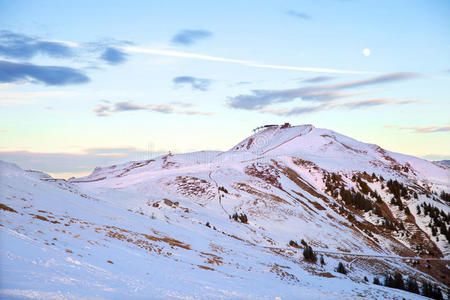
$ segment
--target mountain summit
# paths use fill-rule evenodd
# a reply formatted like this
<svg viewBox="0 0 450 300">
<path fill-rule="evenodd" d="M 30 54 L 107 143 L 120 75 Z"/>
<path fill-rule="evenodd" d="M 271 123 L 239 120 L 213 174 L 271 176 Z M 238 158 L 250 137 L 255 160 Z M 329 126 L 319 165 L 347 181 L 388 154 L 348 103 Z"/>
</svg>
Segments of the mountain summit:
<svg viewBox="0 0 450 300">
<path fill-rule="evenodd" d="M 183 154 L 167 154 L 154 159 L 96 168 L 89 176 L 68 180 L 55 179 L 40 172 L 26 171 L 7 163 L 0 163 L 1 215 L 2 245 L 2 294 L 24 298 L 32 294 L 44 297 L 59 295 L 78 298 L 87 296 L 141 298 L 266 298 L 309 299 L 362 296 L 368 298 L 411 298 L 420 296 L 397 289 L 371 284 L 374 278 L 383 278 L 389 273 L 417 279 L 444 289 L 449 283 L 447 264 L 450 254 L 450 211 L 449 206 L 450 168 L 411 156 L 387 151 L 376 145 L 361 142 L 333 131 L 308 125 L 292 126 L 285 124 L 264 126 L 228 151 L 205 151 Z M 43 277 L 48 284 L 41 284 Z"/>
</svg>

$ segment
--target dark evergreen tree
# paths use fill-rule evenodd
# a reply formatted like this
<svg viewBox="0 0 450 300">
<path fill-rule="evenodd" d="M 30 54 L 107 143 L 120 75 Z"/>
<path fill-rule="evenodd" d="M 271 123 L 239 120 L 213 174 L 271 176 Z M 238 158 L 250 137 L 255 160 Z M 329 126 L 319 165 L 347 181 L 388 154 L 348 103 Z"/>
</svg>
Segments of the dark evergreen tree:
<svg viewBox="0 0 450 300">
<path fill-rule="evenodd" d="M 417 282 L 414 277 L 409 276 L 406 281 L 406 287 L 405 287 L 407 291 L 414 293 L 419 294 L 419 287 Z"/>
<path fill-rule="evenodd" d="M 450 202 L 450 193 L 445 193 L 447 192 L 442 191 L 440 195 L 440 198 L 445 201 L 448 202 Z"/>
<path fill-rule="evenodd" d="M 343 274 L 347 274 L 347 271 L 343 263 L 341 262 L 340 261 L 336 270 L 338 272 Z"/>
<path fill-rule="evenodd" d="M 297 242 L 292 240 L 289 241 L 289 246 L 299 248 L 299 246 Z"/>
<path fill-rule="evenodd" d="M 320 258 L 320 263 L 321 265 L 325 265 L 325 263 L 323 255 L 321 255 Z"/>
<path fill-rule="evenodd" d="M 397 272 L 394 274 L 394 278 L 393 287 L 395 288 L 404 290 L 405 289 L 404 284 L 403 278 L 401 273 Z"/>
<path fill-rule="evenodd" d="M 384 286 L 393 288 L 394 286 L 394 279 L 390 274 L 386 274 L 385 277 L 385 279 Z"/>
<path fill-rule="evenodd" d="M 318 260 L 317 259 L 316 254 L 313 252 L 312 247 L 308 246 L 305 246 L 303 253 L 304 259 L 314 263 Z"/>
</svg>

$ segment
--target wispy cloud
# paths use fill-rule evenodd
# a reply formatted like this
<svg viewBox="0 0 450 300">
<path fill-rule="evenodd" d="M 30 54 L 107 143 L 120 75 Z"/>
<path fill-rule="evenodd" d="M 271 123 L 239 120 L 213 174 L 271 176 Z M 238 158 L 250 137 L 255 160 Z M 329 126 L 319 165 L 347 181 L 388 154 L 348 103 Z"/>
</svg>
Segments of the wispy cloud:
<svg viewBox="0 0 450 300">
<path fill-rule="evenodd" d="M 328 81 L 335 79 L 337 77 L 331 76 L 319 76 L 315 77 L 309 78 L 302 80 L 302 82 L 311 83 L 316 83 Z"/>
<path fill-rule="evenodd" d="M 261 112 L 268 113 L 281 116 L 289 116 L 307 114 L 321 111 L 327 109 L 327 105 L 323 104 L 322 105 L 312 106 L 299 107 L 295 107 L 290 109 L 260 109 L 259 111 Z"/>
<path fill-rule="evenodd" d="M 131 46 L 125 46 L 121 48 L 128 52 L 162 56 L 183 58 L 228 63 L 243 65 L 249 67 L 284 70 L 309 72 L 328 73 L 357 74 L 368 74 L 372 73 L 372 72 L 326 68 L 306 67 L 291 66 L 277 65 L 267 64 L 244 60 L 233 59 L 186 52 L 171 50 L 166 50 L 150 48 Z"/>
<path fill-rule="evenodd" d="M 47 41 L 25 35 L 12 32 L 3 29 L 0 33 L 0 55 L 8 58 L 23 59 L 29 59 L 39 54 L 48 56 L 54 58 L 65 58 L 74 56 L 76 54 L 72 51 L 72 47 L 66 43 L 55 41 Z"/>
<path fill-rule="evenodd" d="M 244 94 L 229 98 L 228 106 L 234 108 L 250 110 L 261 109 L 272 104 L 290 102 L 296 99 L 301 99 L 305 101 L 325 102 L 341 98 L 353 96 L 353 94 L 343 93 L 337 91 L 311 88 L 302 88 L 298 89 L 276 90 L 253 90 L 251 94 Z"/>
<path fill-rule="evenodd" d="M 195 90 L 206 91 L 209 87 L 212 82 L 212 80 L 208 79 L 192 77 L 193 76 L 178 76 L 180 77 L 176 77 L 173 79 L 173 83 L 177 86 L 179 86 L 190 85 L 193 90 Z"/>
<path fill-rule="evenodd" d="M 311 18 L 311 16 L 307 14 L 293 10 L 290 10 L 286 11 L 286 14 L 293 17 L 304 20 L 310 20 Z"/>
<path fill-rule="evenodd" d="M 211 115 L 215 113 L 209 112 L 205 112 L 201 111 L 180 109 L 175 108 L 174 106 L 186 107 L 185 103 L 180 104 L 172 103 L 172 105 L 168 104 L 155 104 L 143 105 L 137 104 L 130 102 L 119 102 L 112 104 L 101 104 L 96 106 L 92 111 L 98 116 L 103 117 L 110 116 L 114 113 L 130 111 L 150 111 L 162 113 L 173 113 L 191 115 Z"/>
<path fill-rule="evenodd" d="M 252 84 L 252 82 L 248 81 L 241 81 L 234 84 L 238 86 L 241 85 L 245 85 Z"/>
<path fill-rule="evenodd" d="M 110 116 L 110 113 L 112 110 L 111 106 L 107 105 L 97 105 L 93 110 L 94 113 L 98 116 L 103 117 Z"/>
<path fill-rule="evenodd" d="M 342 107 L 350 109 L 355 109 L 367 107 L 376 106 L 387 104 L 408 104 L 417 103 L 420 101 L 416 100 L 399 100 L 388 98 L 379 98 L 377 99 L 373 99 L 361 100 L 351 101 L 339 103 L 331 103 L 330 102 L 329 107 Z"/>
<path fill-rule="evenodd" d="M 360 87 L 367 86 L 376 85 L 394 82 L 398 81 L 402 81 L 417 78 L 424 76 L 418 73 L 406 72 L 398 72 L 396 73 L 391 73 L 371 78 L 363 80 L 333 85 L 328 86 L 329 89 L 344 89 Z"/>
<path fill-rule="evenodd" d="M 186 102 L 174 101 L 172 102 L 170 102 L 170 104 L 182 107 L 191 107 L 196 106 L 192 103 Z"/>
<path fill-rule="evenodd" d="M 206 39 L 212 37 L 212 32 L 205 30 L 182 30 L 173 36 L 173 37 L 171 41 L 173 44 L 184 45 L 186 46 L 191 45 L 195 43 L 200 40 Z"/>
<path fill-rule="evenodd" d="M 189 115 L 200 115 L 209 116 L 214 114 L 213 112 L 209 112 L 193 110 L 179 110 L 181 111 L 177 111 L 177 113 Z"/>
<path fill-rule="evenodd" d="M 0 61 L 0 83 L 26 82 L 39 83 L 43 83 L 49 85 L 61 86 L 66 85 L 87 83 L 91 80 L 80 71 L 76 69 L 68 67 L 52 66 L 43 66 L 26 63 L 19 63 L 4 61 Z"/>
<path fill-rule="evenodd" d="M 154 111 L 164 113 L 169 113 L 174 111 L 173 107 L 169 105 L 165 104 L 159 104 L 141 105 L 135 104 L 128 102 L 119 102 L 115 104 L 114 112 L 132 111 L 137 110 L 143 110 Z"/>
<path fill-rule="evenodd" d="M 318 105 L 304 106 L 300 107 L 296 107 L 289 109 L 273 109 L 265 108 L 257 110 L 261 112 L 284 116 L 290 116 L 295 115 L 308 114 L 322 111 L 336 108 L 353 109 L 358 109 L 389 104 L 396 104 L 401 105 L 415 103 L 420 102 L 416 100 L 399 100 L 388 98 L 382 98 L 380 99 L 368 99 L 352 101 L 343 102 L 323 103 Z"/>
<path fill-rule="evenodd" d="M 339 91 L 341 90 L 383 84 L 420 77 L 415 73 L 393 73 L 362 80 L 331 85 L 311 86 L 293 89 L 275 90 L 252 90 L 250 94 L 243 94 L 229 98 L 229 106 L 235 108 L 251 110 L 256 109 L 260 109 L 276 103 L 290 102 L 296 99 L 300 99 L 306 101 L 326 102 L 345 97 L 356 95 L 356 93 L 343 93 Z"/>
<path fill-rule="evenodd" d="M 389 125 L 385 125 L 386 128 L 390 128 L 402 130 L 407 130 L 416 133 L 427 133 L 446 132 L 450 132 L 450 126 L 431 126 L 427 127 L 413 126 L 405 126 Z"/>
</svg>

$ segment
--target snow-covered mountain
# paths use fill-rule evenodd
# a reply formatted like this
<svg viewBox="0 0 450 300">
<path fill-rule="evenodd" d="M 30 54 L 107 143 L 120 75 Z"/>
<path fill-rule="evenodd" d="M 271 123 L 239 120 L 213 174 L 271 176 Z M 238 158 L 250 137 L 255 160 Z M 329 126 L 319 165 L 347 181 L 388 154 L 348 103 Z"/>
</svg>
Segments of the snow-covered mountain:
<svg viewBox="0 0 450 300">
<path fill-rule="evenodd" d="M 450 181 L 450 168 L 411 156 L 390 152 L 375 145 L 363 143 L 330 130 L 304 126 L 268 126 L 244 140 L 228 151 L 208 151 L 162 156 L 153 160 L 139 161 L 95 169 L 89 176 L 65 181 L 34 171 L 25 171 L 12 164 L 0 162 L 1 265 L 0 296 L 21 298 L 177 298 L 262 299 L 405 298 L 409 299 L 422 297 L 408 292 L 372 284 L 374 277 L 383 279 L 386 273 L 396 272 L 438 285 L 444 290 L 449 283 L 448 266 L 450 255 L 449 233 L 450 215 L 449 203 Z M 306 244 L 324 258 L 324 263 L 307 261 L 302 255 Z M 343 263 L 349 273 L 344 275 L 336 271 L 339 262 Z"/>
</svg>

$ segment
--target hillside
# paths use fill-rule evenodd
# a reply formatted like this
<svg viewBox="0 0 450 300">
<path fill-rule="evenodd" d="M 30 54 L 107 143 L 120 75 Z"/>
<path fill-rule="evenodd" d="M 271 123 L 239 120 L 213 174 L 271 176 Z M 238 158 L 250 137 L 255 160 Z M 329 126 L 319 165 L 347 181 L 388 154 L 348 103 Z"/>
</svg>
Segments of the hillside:
<svg viewBox="0 0 450 300">
<path fill-rule="evenodd" d="M 443 290 L 449 285 L 448 266 L 450 255 L 449 231 L 450 215 L 448 196 L 450 189 L 450 168 L 411 156 L 390 152 L 375 145 L 363 143 L 330 130 L 304 125 L 284 128 L 277 126 L 265 128 L 239 143 L 227 152 L 207 151 L 161 156 L 153 160 L 139 161 L 95 169 L 89 176 L 67 180 L 55 179 L 41 172 L 25 171 L 12 164 L 0 161 L 1 245 L 1 296 L 21 298 L 151 298 L 288 299 L 422 298 L 416 294 L 372 284 L 375 276 L 383 280 L 386 273 L 400 272 L 404 277 L 411 276 L 440 286 Z M 325 264 L 309 262 L 303 258 L 302 240 L 314 249 L 318 256 L 323 255 Z M 348 271 L 346 275 L 335 272 L 339 262 L 343 262 Z"/>
</svg>

